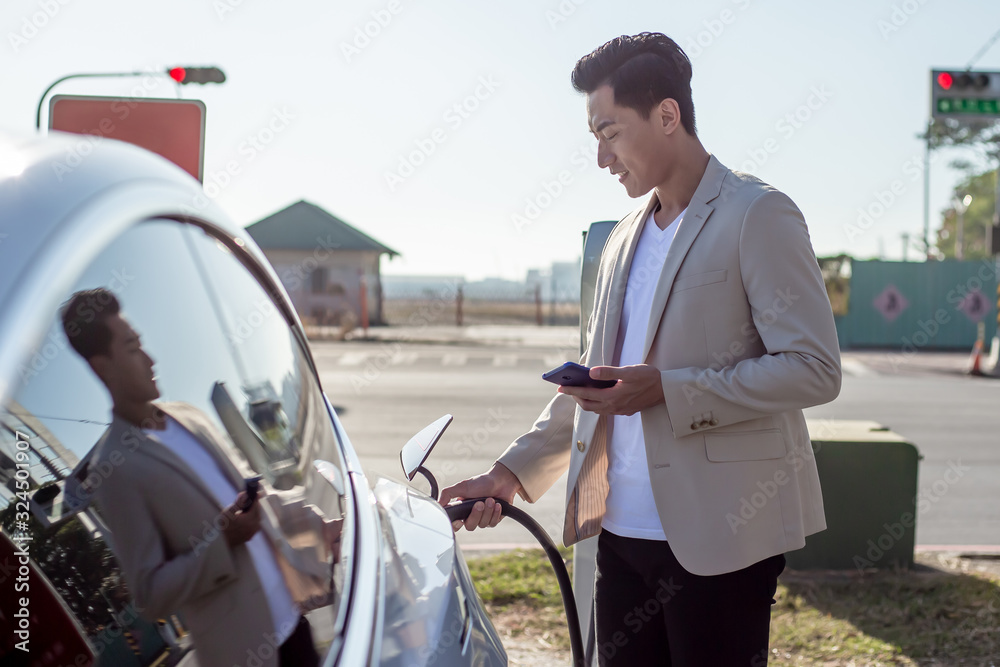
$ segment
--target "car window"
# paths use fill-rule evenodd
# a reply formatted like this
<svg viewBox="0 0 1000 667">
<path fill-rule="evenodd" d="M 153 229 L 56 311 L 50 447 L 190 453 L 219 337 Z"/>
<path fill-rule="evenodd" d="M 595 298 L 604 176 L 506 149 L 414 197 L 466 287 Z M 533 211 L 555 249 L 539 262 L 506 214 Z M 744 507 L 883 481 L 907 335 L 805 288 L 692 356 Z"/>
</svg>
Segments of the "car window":
<svg viewBox="0 0 1000 667">
<path fill-rule="evenodd" d="M 155 219 L 135 225 L 104 250 L 65 296 L 84 290 L 102 289 L 79 309 L 81 320 L 98 320 L 111 308 L 107 293 L 120 303 L 120 318 L 138 338 L 126 354 L 93 365 L 70 346 L 59 312 L 53 314 L 49 333 L 19 369 L 18 388 L 0 413 L 0 526 L 9 536 L 31 533 L 32 558 L 75 615 L 101 664 L 124 664 L 122 654 L 148 665 L 185 643 L 183 634 L 213 621 L 199 616 L 216 590 L 210 584 L 184 595 L 158 593 L 159 583 L 147 571 L 151 550 L 175 564 L 202 548 L 212 550 L 220 528 L 207 508 L 232 504 L 246 477 L 261 476 L 262 533 L 289 600 L 309 617 L 320 649 L 332 642 L 343 622 L 340 594 L 344 589 L 352 530 L 342 457 L 322 394 L 301 342 L 262 285 L 226 244 L 196 225 Z M 116 383 L 119 396 L 138 396 L 153 390 L 166 427 L 113 418 L 110 385 Z M 29 490 L 31 520 L 17 516 L 18 473 Z M 252 562 L 265 588 L 275 584 L 256 559 Z M 319 458 L 332 464 L 321 477 L 312 463 Z M 268 592 L 274 619 L 282 608 Z M 106 638 L 109 628 L 125 630 Z M 154 363 L 143 367 L 143 353 Z"/>
</svg>

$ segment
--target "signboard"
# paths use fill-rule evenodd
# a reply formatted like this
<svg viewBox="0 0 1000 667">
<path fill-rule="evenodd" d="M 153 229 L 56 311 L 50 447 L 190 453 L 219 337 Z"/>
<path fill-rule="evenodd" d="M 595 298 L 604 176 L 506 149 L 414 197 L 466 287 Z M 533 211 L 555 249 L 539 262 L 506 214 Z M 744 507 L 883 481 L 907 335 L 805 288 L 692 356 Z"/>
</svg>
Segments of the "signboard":
<svg viewBox="0 0 1000 667">
<path fill-rule="evenodd" d="M 203 181 L 204 147 L 206 108 L 201 100 L 187 100 L 56 95 L 50 100 L 49 129 L 114 139 L 134 144 L 158 154 L 176 164 L 200 181 Z"/>
</svg>

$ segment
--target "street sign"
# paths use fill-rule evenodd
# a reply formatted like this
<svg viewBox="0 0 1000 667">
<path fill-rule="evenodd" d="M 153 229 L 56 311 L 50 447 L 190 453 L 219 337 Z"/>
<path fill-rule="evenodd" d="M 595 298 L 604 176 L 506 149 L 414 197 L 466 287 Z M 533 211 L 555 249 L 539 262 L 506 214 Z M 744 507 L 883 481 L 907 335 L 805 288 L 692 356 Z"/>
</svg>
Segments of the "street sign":
<svg viewBox="0 0 1000 667">
<path fill-rule="evenodd" d="M 932 70 L 931 88 L 932 106 L 931 113 L 933 119 L 950 118 L 964 120 L 1000 118 L 1000 71 Z"/>
<path fill-rule="evenodd" d="M 966 294 L 957 307 L 960 311 L 964 313 L 969 320 L 974 323 L 980 322 L 984 320 L 989 310 L 989 301 L 980 289 L 974 289 Z"/>
<path fill-rule="evenodd" d="M 880 313 L 886 322 L 890 323 L 897 319 L 909 305 L 908 301 L 898 289 L 896 286 L 890 283 L 877 295 L 872 304 Z"/>
<path fill-rule="evenodd" d="M 201 100 L 191 100 L 55 95 L 50 102 L 49 125 L 50 129 L 92 136 L 95 142 L 108 137 L 137 145 L 158 154 L 176 164 L 200 181 L 203 181 L 204 146 L 206 107 Z"/>
</svg>

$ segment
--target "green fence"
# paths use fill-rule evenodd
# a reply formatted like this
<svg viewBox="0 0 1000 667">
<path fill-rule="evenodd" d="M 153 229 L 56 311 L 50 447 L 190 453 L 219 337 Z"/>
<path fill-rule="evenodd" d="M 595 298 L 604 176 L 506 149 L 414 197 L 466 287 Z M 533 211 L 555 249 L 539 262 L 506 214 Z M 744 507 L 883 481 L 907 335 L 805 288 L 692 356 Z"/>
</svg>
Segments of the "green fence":
<svg viewBox="0 0 1000 667">
<path fill-rule="evenodd" d="M 889 348 L 907 350 L 971 349 L 977 337 L 977 324 L 984 321 L 987 346 L 996 332 L 997 318 L 997 270 L 993 259 L 978 261 L 904 262 L 852 261 L 847 314 L 837 316 L 836 321 L 841 348 Z"/>
</svg>

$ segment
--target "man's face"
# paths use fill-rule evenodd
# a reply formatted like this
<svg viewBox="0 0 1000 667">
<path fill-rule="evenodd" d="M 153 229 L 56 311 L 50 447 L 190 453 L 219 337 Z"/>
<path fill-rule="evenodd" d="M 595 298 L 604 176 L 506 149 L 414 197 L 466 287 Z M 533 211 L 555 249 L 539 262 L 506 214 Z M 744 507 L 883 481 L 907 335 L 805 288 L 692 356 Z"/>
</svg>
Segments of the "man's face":
<svg viewBox="0 0 1000 667">
<path fill-rule="evenodd" d="M 142 347 L 139 336 L 125 319 L 118 315 L 113 315 L 105 321 L 112 334 L 108 354 L 99 354 L 91 358 L 91 365 L 104 382 L 115 400 L 124 398 L 131 402 L 142 402 L 154 400 L 161 395 L 156 385 L 156 377 L 153 370 L 154 362 Z"/>
<path fill-rule="evenodd" d="M 598 164 L 601 169 L 608 168 L 612 174 L 617 176 L 631 198 L 640 197 L 665 181 L 669 173 L 670 157 L 670 147 L 662 116 L 655 107 L 647 120 L 633 109 L 615 105 L 613 89 L 606 84 L 588 95 L 587 102 L 588 121 L 591 131 L 598 140 Z"/>
</svg>

